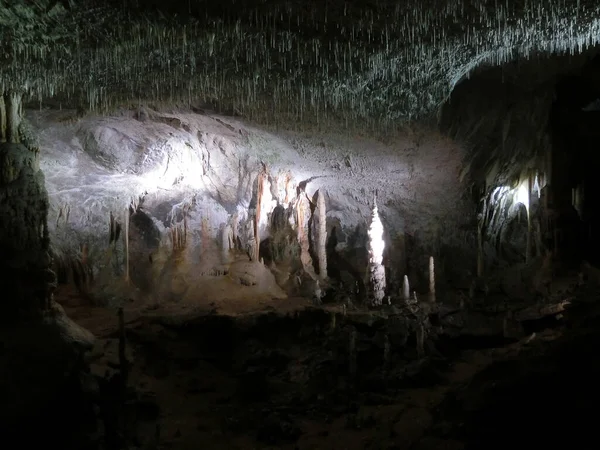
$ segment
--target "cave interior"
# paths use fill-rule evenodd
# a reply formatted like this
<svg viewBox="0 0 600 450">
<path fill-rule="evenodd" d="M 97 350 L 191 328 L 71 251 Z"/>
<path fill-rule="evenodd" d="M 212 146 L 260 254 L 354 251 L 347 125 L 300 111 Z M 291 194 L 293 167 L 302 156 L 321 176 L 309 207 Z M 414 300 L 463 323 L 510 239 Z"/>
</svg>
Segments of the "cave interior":
<svg viewBox="0 0 600 450">
<path fill-rule="evenodd" d="M 8 442 L 83 450 L 150 449 L 507 449 L 516 445 L 594 448 L 599 369 L 595 343 L 600 337 L 600 190 L 596 170 L 600 164 L 600 4 L 585 0 L 498 2 L 483 0 L 429 0 L 418 3 L 387 0 L 240 0 L 206 1 L 70 0 L 0 0 L 0 356 L 1 431 Z"/>
</svg>

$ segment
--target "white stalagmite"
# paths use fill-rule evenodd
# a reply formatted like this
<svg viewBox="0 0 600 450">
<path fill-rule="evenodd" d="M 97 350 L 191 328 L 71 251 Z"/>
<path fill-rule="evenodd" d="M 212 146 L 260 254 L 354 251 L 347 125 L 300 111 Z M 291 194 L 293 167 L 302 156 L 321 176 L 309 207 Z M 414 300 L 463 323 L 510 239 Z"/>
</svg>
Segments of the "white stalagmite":
<svg viewBox="0 0 600 450">
<path fill-rule="evenodd" d="M 403 282 L 402 290 L 403 294 L 403 298 L 406 302 L 410 300 L 410 289 L 409 280 L 407 275 L 404 275 Z"/>
<path fill-rule="evenodd" d="M 233 232 L 229 221 L 227 224 L 223 227 L 222 231 L 221 240 L 221 244 L 222 256 L 223 262 L 229 262 L 229 253 L 232 248 L 232 244 L 233 240 L 232 236 Z"/>
<path fill-rule="evenodd" d="M 373 292 L 373 305 L 382 305 L 385 294 L 386 283 L 385 274 L 385 269 L 383 265 L 383 252 L 385 247 L 385 243 L 383 239 L 383 225 L 379 217 L 377 204 L 375 199 L 373 206 L 370 226 L 368 231 L 369 241 L 369 260 L 370 280 Z"/>
<path fill-rule="evenodd" d="M 434 257 L 430 255 L 429 260 L 429 293 L 432 300 L 435 301 L 435 276 Z"/>
<path fill-rule="evenodd" d="M 320 190 L 318 191 L 317 208 L 318 230 L 318 252 L 319 274 L 321 280 L 325 280 L 327 277 L 327 267 L 326 244 L 327 239 L 326 220 L 326 211 L 325 200 L 323 192 Z"/>
</svg>

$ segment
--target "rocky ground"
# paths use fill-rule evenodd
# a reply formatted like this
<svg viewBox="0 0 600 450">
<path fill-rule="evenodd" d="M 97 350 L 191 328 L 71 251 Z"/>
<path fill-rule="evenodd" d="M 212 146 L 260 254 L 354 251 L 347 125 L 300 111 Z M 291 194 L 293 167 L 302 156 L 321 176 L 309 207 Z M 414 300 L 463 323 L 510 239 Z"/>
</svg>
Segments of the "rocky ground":
<svg viewBox="0 0 600 450">
<path fill-rule="evenodd" d="M 318 307 L 298 298 L 220 313 L 176 305 L 125 305 L 124 314 L 127 345 L 124 353 L 129 363 L 126 394 L 121 390 L 118 319 L 116 311 L 79 305 L 65 308 L 72 318 L 98 336 L 91 372 L 82 383 L 95 401 L 89 416 L 96 416 L 96 425 L 79 433 L 88 436 L 89 449 L 104 441 L 118 448 L 120 436 L 124 436 L 130 448 L 163 449 L 249 449 L 256 448 L 305 449 L 451 449 L 508 448 L 518 445 L 566 445 L 576 448 L 593 448 L 593 409 L 598 399 L 597 379 L 600 372 L 596 351 L 599 341 L 600 306 L 595 288 L 589 284 L 577 286 L 574 279 L 569 294 L 571 302 L 567 311 L 531 321 L 523 311 L 510 315 L 519 326 L 503 321 L 503 329 L 481 333 L 483 316 L 496 320 L 491 307 L 472 306 L 460 313 L 463 325 L 457 325 L 456 314 L 436 307 L 429 308 L 430 327 L 420 356 L 414 317 L 403 308 L 392 306 L 377 312 L 344 309 L 338 305 Z M 74 295 L 64 289 L 58 294 L 66 304 Z"/>
</svg>

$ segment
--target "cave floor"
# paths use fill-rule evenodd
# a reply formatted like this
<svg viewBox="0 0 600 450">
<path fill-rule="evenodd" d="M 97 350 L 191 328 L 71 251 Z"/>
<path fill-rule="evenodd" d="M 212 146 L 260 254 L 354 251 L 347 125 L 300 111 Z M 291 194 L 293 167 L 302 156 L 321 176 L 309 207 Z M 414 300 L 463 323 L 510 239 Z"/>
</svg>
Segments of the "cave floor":
<svg viewBox="0 0 600 450">
<path fill-rule="evenodd" d="M 595 357 L 600 339 L 600 308 L 596 302 L 587 302 L 582 310 L 576 308 L 559 328 L 541 330 L 517 341 L 489 348 L 445 342 L 421 361 L 392 357 L 391 368 L 384 372 L 380 359 L 371 357 L 378 350 L 369 324 L 363 327 L 357 343 L 357 376 L 349 377 L 347 359 L 341 357 L 348 345 L 343 322 L 331 323 L 331 310 L 311 307 L 306 300 L 294 299 L 217 313 L 176 306 L 129 305 L 124 308 L 128 341 L 127 356 L 132 365 L 129 382 L 142 406 L 136 407 L 135 431 L 130 432 L 142 448 L 186 449 L 242 449 L 265 448 L 296 449 L 489 449 L 513 447 L 516 443 L 539 446 L 557 444 L 596 449 L 591 438 L 592 409 L 599 398 L 600 360 Z M 92 371 L 101 378 L 118 364 L 118 320 L 115 311 L 87 306 L 64 306 L 69 316 L 98 337 Z M 74 305 L 67 297 L 63 291 L 63 303 Z"/>
</svg>

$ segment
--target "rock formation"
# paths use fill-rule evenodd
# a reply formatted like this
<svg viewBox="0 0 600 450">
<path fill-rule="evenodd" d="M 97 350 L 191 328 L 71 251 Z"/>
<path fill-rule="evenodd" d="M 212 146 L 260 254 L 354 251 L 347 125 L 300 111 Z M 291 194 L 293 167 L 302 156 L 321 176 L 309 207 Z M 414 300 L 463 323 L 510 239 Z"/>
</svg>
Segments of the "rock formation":
<svg viewBox="0 0 600 450">
<path fill-rule="evenodd" d="M 383 226 L 380 219 L 376 200 L 375 199 L 372 209 L 370 226 L 368 231 L 369 241 L 369 269 L 370 283 L 372 290 L 373 300 L 373 304 L 378 306 L 382 305 L 385 294 L 386 286 L 385 269 L 383 265 L 383 254 L 385 246 L 383 238 Z"/>
<path fill-rule="evenodd" d="M 43 174 L 39 167 L 39 149 L 20 127 L 21 112 L 19 95 L 13 91 L 4 95 L 5 109 L 0 108 L 0 123 L 6 124 L 6 142 L 0 143 L 0 240 L 0 288 L 2 292 L 0 338 L 3 343 L 3 351 L 0 360 L 0 390 L 3 394 L 3 406 L 0 417 L 3 427 L 7 427 L 39 408 L 43 408 L 59 394 L 66 379 L 82 368 L 80 364 L 83 353 L 91 348 L 93 341 L 91 334 L 82 329 L 66 318 L 62 309 L 53 300 L 56 279 L 49 250 L 48 211 L 48 198 Z"/>
</svg>

